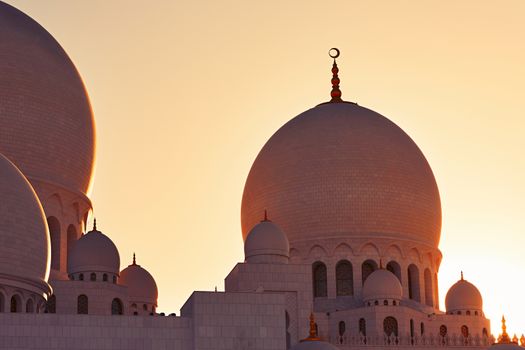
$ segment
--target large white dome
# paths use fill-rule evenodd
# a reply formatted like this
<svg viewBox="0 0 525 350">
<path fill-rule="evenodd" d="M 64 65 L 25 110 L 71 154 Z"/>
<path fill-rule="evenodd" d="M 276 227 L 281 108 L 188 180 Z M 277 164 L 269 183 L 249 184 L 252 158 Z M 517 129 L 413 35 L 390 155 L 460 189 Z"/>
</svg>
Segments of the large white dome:
<svg viewBox="0 0 525 350">
<path fill-rule="evenodd" d="M 91 180 L 94 162 L 95 142 L 94 122 L 91 108 L 85 88 L 77 70 L 67 54 L 53 37 L 41 26 L 27 15 L 11 6 L 0 1 L 0 102 L 0 152 L 9 158 L 24 174 L 31 181 L 35 180 L 54 184 L 74 192 L 86 193 Z"/>
<path fill-rule="evenodd" d="M 48 228 L 43 210 L 35 192 L 23 174 L 4 156 L 0 153 L 0 283 L 24 288 L 42 295 L 49 293 L 50 288 L 47 282 L 49 276 L 50 262 L 50 244 Z"/>
<path fill-rule="evenodd" d="M 433 173 L 423 154 L 411 138 L 393 122 L 375 112 L 352 103 L 327 103 L 308 110 L 288 122 L 275 133 L 263 147 L 253 164 L 245 184 L 241 210 L 242 232 L 245 240 L 249 231 L 260 219 L 261 214 L 266 208 L 287 235 L 291 246 L 296 242 L 326 238 L 383 238 L 418 242 L 436 249 L 440 240 L 441 220 L 441 209 L 439 193 Z"/>
</svg>

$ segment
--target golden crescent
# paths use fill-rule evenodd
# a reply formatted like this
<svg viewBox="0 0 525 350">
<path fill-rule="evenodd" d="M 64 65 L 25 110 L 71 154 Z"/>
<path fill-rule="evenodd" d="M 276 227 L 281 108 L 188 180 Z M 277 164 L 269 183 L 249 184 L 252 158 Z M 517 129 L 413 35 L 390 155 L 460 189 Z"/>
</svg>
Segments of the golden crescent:
<svg viewBox="0 0 525 350">
<path fill-rule="evenodd" d="M 340 54 L 340 50 L 337 48 L 331 48 L 329 51 L 329 55 L 330 57 L 336 59 L 334 58 L 338 58 Z M 335 53 L 331 53 L 334 51 L 335 51 Z"/>
</svg>

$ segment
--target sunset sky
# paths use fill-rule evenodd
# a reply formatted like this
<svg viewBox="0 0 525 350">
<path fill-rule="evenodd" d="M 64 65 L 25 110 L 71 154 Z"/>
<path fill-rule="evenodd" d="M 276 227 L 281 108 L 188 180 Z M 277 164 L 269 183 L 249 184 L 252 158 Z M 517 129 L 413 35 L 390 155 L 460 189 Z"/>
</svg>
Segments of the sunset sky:
<svg viewBox="0 0 525 350">
<path fill-rule="evenodd" d="M 443 309 L 447 289 L 460 278 L 460 271 L 482 291 L 486 316 L 492 319 L 492 333 L 499 334 L 501 314 L 505 314 L 510 333 L 525 333 L 525 136 L 525 1 L 346 1 L 232 1 L 28 0 L 6 0 L 38 21 L 59 41 L 78 68 L 89 93 L 96 120 L 97 136 L 97 157 L 92 199 L 99 229 L 112 238 L 120 251 L 122 268 L 131 263 L 132 253 L 137 253 L 137 262 L 154 274 L 159 290 L 159 312 L 178 312 L 193 290 L 224 290 L 223 280 L 236 263 L 244 260 L 240 221 L 241 195 L 250 166 L 264 143 L 280 126 L 299 113 L 329 99 L 331 61 L 326 52 L 334 46 L 342 50 L 339 62 L 342 97 L 383 114 L 403 128 L 421 148 L 433 169 L 440 191 L 443 210 L 443 227 L 440 248 L 444 256 L 439 275 L 440 302 Z"/>
</svg>

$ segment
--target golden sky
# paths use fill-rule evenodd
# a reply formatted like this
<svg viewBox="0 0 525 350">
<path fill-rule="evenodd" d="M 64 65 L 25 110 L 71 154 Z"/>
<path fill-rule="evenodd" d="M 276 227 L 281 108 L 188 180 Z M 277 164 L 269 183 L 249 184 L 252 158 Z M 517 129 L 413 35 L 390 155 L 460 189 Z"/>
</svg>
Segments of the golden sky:
<svg viewBox="0 0 525 350">
<path fill-rule="evenodd" d="M 441 306 L 448 288 L 465 272 L 465 278 L 478 286 L 484 298 L 485 312 L 492 321 L 493 334 L 499 333 L 501 316 L 504 312 L 510 332 L 525 333 L 525 299 L 523 293 L 525 274 L 525 136 L 524 106 L 525 102 L 525 0 L 365 1 L 290 1 L 200 0 L 174 1 L 102 0 L 78 1 L 56 0 L 7 0 L 42 24 L 63 46 L 79 69 L 91 98 L 97 126 L 97 164 L 92 198 L 99 228 L 112 238 L 119 248 L 123 267 L 130 263 L 133 251 L 137 253 L 137 262 L 152 272 L 160 289 L 159 311 L 177 313 L 193 290 L 223 290 L 223 280 L 236 263 L 244 259 L 240 225 L 240 205 L 243 185 L 253 160 L 267 139 L 284 123 L 301 112 L 329 99 L 331 62 L 326 51 L 335 45 L 342 51 L 339 62 L 342 96 L 389 117 L 407 132 L 424 152 L 436 176 L 443 204 L 443 228 L 440 248 L 444 256 L 439 275 Z"/>
</svg>

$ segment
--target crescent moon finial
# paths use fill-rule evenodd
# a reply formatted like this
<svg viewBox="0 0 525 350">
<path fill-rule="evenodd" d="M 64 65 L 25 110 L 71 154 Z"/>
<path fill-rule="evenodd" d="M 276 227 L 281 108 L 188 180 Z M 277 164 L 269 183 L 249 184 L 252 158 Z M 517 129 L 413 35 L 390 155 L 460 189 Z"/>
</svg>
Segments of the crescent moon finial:
<svg viewBox="0 0 525 350">
<path fill-rule="evenodd" d="M 334 59 L 333 65 L 331 70 L 333 75 L 331 81 L 332 85 L 331 98 L 330 103 L 339 103 L 344 101 L 341 98 L 342 94 L 339 88 L 340 80 L 338 76 L 338 74 L 339 70 L 336 62 L 336 58 L 338 58 L 340 54 L 340 53 L 339 49 L 335 48 L 331 48 L 329 51 L 329 56 Z"/>
<path fill-rule="evenodd" d="M 337 48 L 331 48 L 329 51 L 329 55 L 330 57 L 335 59 L 339 57 L 340 53 L 340 50 Z"/>
</svg>

